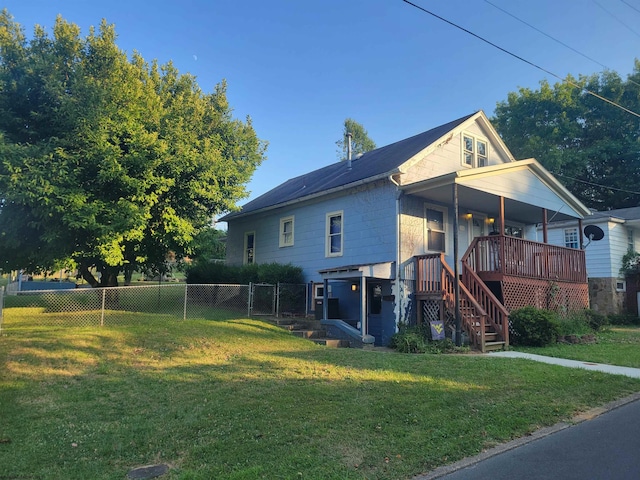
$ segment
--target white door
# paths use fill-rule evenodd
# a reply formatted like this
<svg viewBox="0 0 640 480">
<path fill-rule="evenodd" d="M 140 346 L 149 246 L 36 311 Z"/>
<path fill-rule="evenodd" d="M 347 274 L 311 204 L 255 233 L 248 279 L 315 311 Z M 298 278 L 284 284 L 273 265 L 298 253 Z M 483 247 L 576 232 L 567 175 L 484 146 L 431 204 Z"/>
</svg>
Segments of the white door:
<svg viewBox="0 0 640 480">
<path fill-rule="evenodd" d="M 482 236 L 487 235 L 486 223 L 487 225 L 487 216 L 483 214 L 472 213 L 461 215 L 459 222 L 459 235 L 458 239 L 459 245 L 459 258 L 461 258 L 464 254 L 475 237 Z"/>
</svg>

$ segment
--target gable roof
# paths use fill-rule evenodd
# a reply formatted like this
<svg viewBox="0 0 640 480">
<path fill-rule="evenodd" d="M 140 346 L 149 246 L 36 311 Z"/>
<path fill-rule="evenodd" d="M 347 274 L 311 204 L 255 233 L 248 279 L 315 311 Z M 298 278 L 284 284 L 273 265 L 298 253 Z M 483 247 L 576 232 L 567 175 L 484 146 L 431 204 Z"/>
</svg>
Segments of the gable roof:
<svg viewBox="0 0 640 480">
<path fill-rule="evenodd" d="M 262 210 L 281 206 L 346 188 L 346 187 L 377 180 L 398 172 L 401 165 L 439 139 L 444 135 L 480 112 L 475 112 L 422 133 L 380 148 L 370 151 L 351 161 L 351 169 L 349 169 L 346 161 L 341 161 L 286 181 L 280 185 L 244 205 L 240 211 L 229 213 L 218 220 L 225 221 Z"/>
<path fill-rule="evenodd" d="M 597 211 L 592 213 L 592 218 L 596 220 L 616 221 L 632 227 L 640 227 L 640 206 L 636 207 L 631 207 L 606 211 Z"/>
</svg>

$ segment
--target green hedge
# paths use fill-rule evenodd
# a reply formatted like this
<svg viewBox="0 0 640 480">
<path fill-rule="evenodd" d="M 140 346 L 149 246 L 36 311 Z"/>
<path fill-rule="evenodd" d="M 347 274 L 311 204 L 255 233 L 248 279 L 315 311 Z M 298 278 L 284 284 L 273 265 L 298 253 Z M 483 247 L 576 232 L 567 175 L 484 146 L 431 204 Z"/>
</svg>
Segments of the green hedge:
<svg viewBox="0 0 640 480">
<path fill-rule="evenodd" d="M 552 312 L 535 308 L 531 306 L 512 311 L 510 315 L 510 325 L 512 332 L 511 339 L 511 343 L 515 345 L 530 346 L 545 346 L 556 342 L 558 336 L 561 330 L 559 321 L 555 314 Z"/>
<path fill-rule="evenodd" d="M 199 262 L 187 268 L 186 275 L 186 282 L 192 284 L 233 284 L 266 283 L 270 284 L 283 283 L 300 284 L 305 283 L 301 267 L 295 266 L 291 264 L 280 264 L 276 263 L 260 264 L 255 264 L 239 266 L 231 266 L 221 263 Z"/>
</svg>

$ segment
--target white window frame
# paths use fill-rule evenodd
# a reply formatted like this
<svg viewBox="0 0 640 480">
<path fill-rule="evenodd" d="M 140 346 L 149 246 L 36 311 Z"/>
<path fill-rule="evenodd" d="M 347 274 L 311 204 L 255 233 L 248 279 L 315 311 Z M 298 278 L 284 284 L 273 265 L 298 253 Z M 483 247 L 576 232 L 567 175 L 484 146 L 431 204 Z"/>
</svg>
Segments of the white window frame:
<svg viewBox="0 0 640 480">
<path fill-rule="evenodd" d="M 429 204 L 424 204 L 424 212 L 423 216 L 424 220 L 424 248 L 425 252 L 441 252 L 438 250 L 433 250 L 429 249 L 429 231 L 430 231 L 428 223 L 427 212 L 429 210 L 433 210 L 442 212 L 443 216 L 443 229 L 441 232 L 444 236 L 443 245 L 444 243 L 444 248 L 443 253 L 447 254 L 448 246 L 448 241 L 447 243 L 448 235 L 448 208 L 437 205 Z M 433 231 L 440 232 L 438 229 Z"/>
<path fill-rule="evenodd" d="M 314 283 L 313 288 L 314 286 L 314 300 L 316 299 L 320 299 L 324 298 L 324 283 Z"/>
<path fill-rule="evenodd" d="M 345 242 L 344 227 L 344 214 L 343 210 L 338 211 L 330 212 L 326 214 L 325 228 L 325 257 L 338 257 L 343 255 Z M 332 235 L 330 231 L 331 223 L 331 219 L 340 215 L 341 222 L 340 235 L 340 252 L 331 252 L 331 237 L 337 235 L 336 233 Z"/>
<path fill-rule="evenodd" d="M 619 292 L 626 292 L 626 280 L 622 279 L 617 279 L 616 282 L 616 291 Z M 621 284 L 621 286 L 618 285 Z"/>
<path fill-rule="evenodd" d="M 294 245 L 294 226 L 295 216 L 288 216 L 280 219 L 279 236 L 279 247 L 288 247 Z M 290 233 L 285 231 L 286 226 L 289 222 L 291 227 Z M 287 240 L 287 235 L 290 237 Z"/>
<path fill-rule="evenodd" d="M 476 135 L 464 132 L 461 135 L 461 165 L 471 168 L 476 168 L 489 165 L 489 151 L 490 145 L 486 138 L 480 137 Z M 485 155 L 478 155 L 478 144 L 481 143 L 485 145 Z M 466 138 L 472 139 L 473 150 L 467 150 L 466 146 Z M 467 155 L 471 155 L 471 163 L 467 163 Z M 484 158 L 484 165 L 480 165 L 479 159 Z"/>
<path fill-rule="evenodd" d="M 578 249 L 580 244 L 579 241 L 579 234 L 577 226 L 572 228 L 564 228 L 564 246 L 567 248 L 571 248 Z"/>
<path fill-rule="evenodd" d="M 256 236 L 255 231 L 244 232 L 243 253 L 243 263 L 244 265 L 256 263 Z M 253 236 L 253 244 L 251 261 L 249 261 L 249 255 L 248 240 L 251 235 Z"/>
</svg>

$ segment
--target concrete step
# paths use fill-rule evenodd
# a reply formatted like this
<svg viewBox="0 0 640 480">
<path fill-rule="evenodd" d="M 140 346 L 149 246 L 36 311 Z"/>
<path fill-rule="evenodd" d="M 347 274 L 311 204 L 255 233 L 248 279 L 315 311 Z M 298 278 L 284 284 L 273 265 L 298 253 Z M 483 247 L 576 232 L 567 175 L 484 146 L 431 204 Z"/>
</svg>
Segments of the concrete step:
<svg viewBox="0 0 640 480">
<path fill-rule="evenodd" d="M 323 338 L 312 338 L 311 340 L 317 344 L 332 348 L 348 348 L 350 343 L 346 340 L 335 339 Z"/>
<path fill-rule="evenodd" d="M 319 330 L 313 329 L 311 330 L 292 330 L 291 333 L 296 336 L 303 338 L 309 339 L 320 338 L 326 338 L 326 330 Z"/>
</svg>

